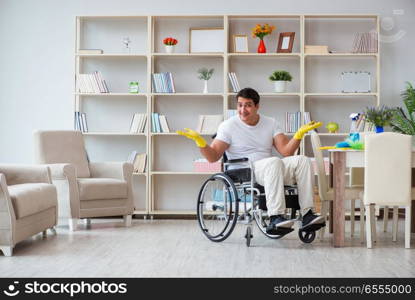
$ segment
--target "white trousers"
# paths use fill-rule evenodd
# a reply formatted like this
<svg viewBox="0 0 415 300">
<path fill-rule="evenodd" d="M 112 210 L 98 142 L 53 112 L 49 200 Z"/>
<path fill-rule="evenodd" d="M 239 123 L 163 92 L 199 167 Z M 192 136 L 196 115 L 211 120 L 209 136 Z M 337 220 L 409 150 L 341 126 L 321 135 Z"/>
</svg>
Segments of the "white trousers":
<svg viewBox="0 0 415 300">
<path fill-rule="evenodd" d="M 292 156 L 281 159 L 277 157 L 272 157 L 259 160 L 254 162 L 254 169 L 255 179 L 257 183 L 264 186 L 266 199 L 266 203 L 268 211 L 268 215 L 273 215 L 284 214 L 286 209 L 285 202 L 285 198 L 284 185 L 291 185 L 296 183 L 298 187 L 299 205 L 303 216 L 306 212 L 314 207 L 313 194 L 314 178 L 310 159 L 308 157 L 301 155 L 296 156 Z"/>
</svg>

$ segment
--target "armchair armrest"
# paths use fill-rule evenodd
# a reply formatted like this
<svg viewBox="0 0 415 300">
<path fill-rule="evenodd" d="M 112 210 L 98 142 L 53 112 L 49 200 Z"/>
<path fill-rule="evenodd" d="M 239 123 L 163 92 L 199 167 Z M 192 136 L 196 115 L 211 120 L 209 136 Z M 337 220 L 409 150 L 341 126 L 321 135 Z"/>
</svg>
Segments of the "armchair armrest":
<svg viewBox="0 0 415 300">
<path fill-rule="evenodd" d="M 0 173 L 4 173 L 8 185 L 20 184 L 27 183 L 51 183 L 51 177 L 50 170 L 47 166 L 39 165 L 23 165 L 5 164 L 0 166 Z"/>
<path fill-rule="evenodd" d="M 95 162 L 93 163 L 89 163 L 90 172 L 92 178 L 110 178 L 123 179 L 129 181 L 131 178 L 133 171 L 133 164 L 126 162 Z"/>
</svg>

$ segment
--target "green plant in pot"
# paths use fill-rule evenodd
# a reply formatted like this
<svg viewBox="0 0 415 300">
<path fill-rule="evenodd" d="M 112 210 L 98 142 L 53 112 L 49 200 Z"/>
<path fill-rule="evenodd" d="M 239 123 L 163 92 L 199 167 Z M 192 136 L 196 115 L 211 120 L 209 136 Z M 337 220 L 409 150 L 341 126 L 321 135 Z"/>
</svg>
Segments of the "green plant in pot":
<svg viewBox="0 0 415 300">
<path fill-rule="evenodd" d="M 384 126 L 389 125 L 392 117 L 392 110 L 386 106 L 384 105 L 380 107 L 370 107 L 366 108 L 365 114 L 365 118 L 366 120 L 374 125 L 377 133 L 380 133 L 384 131 Z"/>
<path fill-rule="evenodd" d="M 399 107 L 392 110 L 392 118 L 390 124 L 393 131 L 398 132 L 404 134 L 415 136 L 415 90 L 411 84 L 411 83 L 407 82 L 406 90 L 401 93 L 406 110 L 406 113 L 403 108 Z"/>
<path fill-rule="evenodd" d="M 275 92 L 279 93 L 287 91 L 286 90 L 286 84 L 288 81 L 292 81 L 292 77 L 290 73 L 288 71 L 282 70 L 276 70 L 278 71 L 274 71 L 268 79 L 274 82 L 274 88 Z"/>
</svg>

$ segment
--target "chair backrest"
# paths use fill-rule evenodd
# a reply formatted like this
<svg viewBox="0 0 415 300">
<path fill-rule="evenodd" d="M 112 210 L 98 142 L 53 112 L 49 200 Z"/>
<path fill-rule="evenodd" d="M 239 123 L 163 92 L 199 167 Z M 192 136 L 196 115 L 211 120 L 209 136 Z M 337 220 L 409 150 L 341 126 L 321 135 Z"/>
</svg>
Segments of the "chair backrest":
<svg viewBox="0 0 415 300">
<path fill-rule="evenodd" d="M 318 135 L 315 131 L 310 131 L 311 137 L 311 142 L 314 155 L 316 161 L 317 171 L 318 183 L 319 195 L 322 201 L 327 199 L 327 197 L 328 185 L 324 162 L 323 154 L 321 148 L 320 150 L 321 144 L 320 138 Z"/>
<path fill-rule="evenodd" d="M 399 133 L 385 132 L 387 133 L 374 134 L 366 136 L 365 141 L 365 169 L 364 204 L 370 204 L 372 203 L 380 205 L 409 205 L 411 200 L 411 165 L 412 137 L 408 135 L 398 134 Z"/>
<path fill-rule="evenodd" d="M 38 163 L 45 164 L 66 163 L 70 163 L 75 166 L 77 177 L 90 177 L 90 172 L 88 164 L 87 155 L 82 134 L 80 131 L 73 131 L 66 130 L 62 131 L 37 131 L 34 133 L 35 151 L 35 158 Z"/>
</svg>

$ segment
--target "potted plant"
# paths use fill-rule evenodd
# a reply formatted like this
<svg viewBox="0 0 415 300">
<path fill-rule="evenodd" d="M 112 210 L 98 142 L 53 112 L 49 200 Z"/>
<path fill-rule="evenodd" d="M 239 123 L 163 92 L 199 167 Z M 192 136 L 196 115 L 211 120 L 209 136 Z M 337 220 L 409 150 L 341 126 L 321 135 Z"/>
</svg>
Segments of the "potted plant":
<svg viewBox="0 0 415 300">
<path fill-rule="evenodd" d="M 178 40 L 174 38 L 170 37 L 168 37 L 163 40 L 163 44 L 165 45 L 166 53 L 174 53 L 175 46 L 178 42 Z"/>
<path fill-rule="evenodd" d="M 279 71 L 274 71 L 268 79 L 274 82 L 274 86 L 275 92 L 279 93 L 287 91 L 286 90 L 286 85 L 287 81 L 292 81 L 292 77 L 290 73 L 287 71 L 281 70 L 277 70 Z"/>
<path fill-rule="evenodd" d="M 392 118 L 390 122 L 393 131 L 409 135 L 415 136 L 415 90 L 411 84 L 411 83 L 407 82 L 406 90 L 401 93 L 406 110 L 406 114 L 402 107 L 399 107 L 392 110 Z"/>
<path fill-rule="evenodd" d="M 376 133 L 380 133 L 384 131 L 384 126 L 389 125 L 390 122 L 392 117 L 392 110 L 386 106 L 384 105 L 380 107 L 370 107 L 366 108 L 365 114 L 365 118 L 366 120 L 374 125 L 376 129 Z"/>
<path fill-rule="evenodd" d="M 208 80 L 212 77 L 214 71 L 213 67 L 212 69 L 204 68 L 200 68 L 198 71 L 199 76 L 198 77 L 200 80 L 204 80 L 204 88 L 203 93 L 208 93 L 208 83 L 207 85 Z"/>
<path fill-rule="evenodd" d="M 271 26 L 268 24 L 262 25 L 258 24 L 253 28 L 252 29 L 252 36 L 253 38 L 258 37 L 260 40 L 257 51 L 259 53 L 266 53 L 266 48 L 263 39 L 266 35 L 271 34 L 274 29 L 275 31 L 276 27 L 275 26 Z"/>
</svg>

